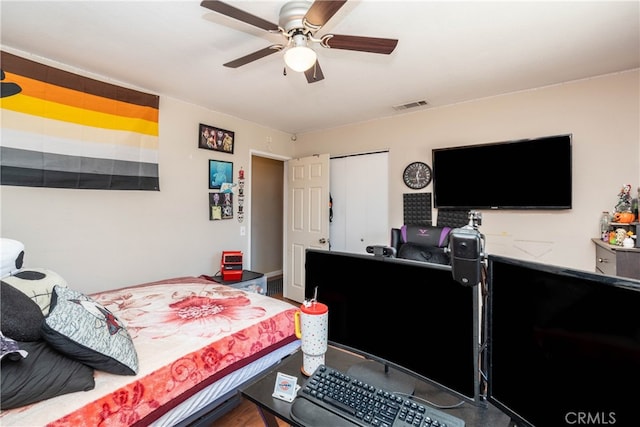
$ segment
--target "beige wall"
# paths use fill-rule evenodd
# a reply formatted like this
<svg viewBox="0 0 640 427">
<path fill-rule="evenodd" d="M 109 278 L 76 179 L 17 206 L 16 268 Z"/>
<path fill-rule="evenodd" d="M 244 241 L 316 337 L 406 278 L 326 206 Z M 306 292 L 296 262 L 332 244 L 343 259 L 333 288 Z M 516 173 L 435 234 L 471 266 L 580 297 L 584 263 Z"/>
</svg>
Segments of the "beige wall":
<svg viewBox="0 0 640 427">
<path fill-rule="evenodd" d="M 390 227 L 402 226 L 402 193 L 412 192 L 403 185 L 401 177 L 404 167 L 412 161 L 421 160 L 431 164 L 431 152 L 433 148 L 528 138 L 567 133 L 573 133 L 573 209 L 564 211 L 484 211 L 481 229 L 487 240 L 487 252 L 593 271 L 595 249 L 589 238 L 599 235 L 598 220 L 603 210 L 611 210 L 616 202 L 618 192 L 623 184 L 631 183 L 635 190 L 640 184 L 640 73 L 635 71 L 611 75 L 440 108 L 427 109 L 376 121 L 356 124 L 327 131 L 298 135 L 294 154 L 299 157 L 322 152 L 334 155 L 388 149 L 390 166 L 389 195 L 389 209 Z M 468 173 L 469 186 L 464 191 L 473 191 L 474 176 L 483 172 L 480 164 L 478 170 Z M 505 161 L 526 161 L 526 159 L 505 159 Z M 540 173 L 544 173 L 545 165 L 540 165 Z M 424 191 L 433 191 L 430 184 Z"/>
<path fill-rule="evenodd" d="M 238 222 L 236 205 L 233 219 L 210 221 L 208 213 L 208 159 L 214 159 L 234 162 L 234 182 L 241 166 L 246 172 L 247 194 L 250 194 L 250 150 L 289 156 L 293 149 L 290 135 L 196 106 L 161 96 L 159 126 L 160 130 L 159 147 L 160 192 L 58 189 L 0 186 L 1 204 L 0 236 L 21 241 L 25 244 L 25 266 L 46 268 L 61 274 L 74 289 L 87 293 L 178 276 L 214 274 L 219 270 L 222 250 L 242 250 L 249 267 L 248 234 L 241 237 L 240 226 L 248 227 L 249 218 L 246 214 L 243 224 Z M 196 148 L 199 122 L 235 131 L 236 143 L 233 155 Z M 244 209 L 250 209 L 249 196 Z"/>
<path fill-rule="evenodd" d="M 432 148 L 573 132 L 574 190 L 573 210 L 559 212 L 485 211 L 481 230 L 487 237 L 489 252 L 590 270 L 593 266 L 594 250 L 589 239 L 597 235 L 600 211 L 613 208 L 621 184 L 640 185 L 640 76 L 638 70 L 441 108 L 425 110 L 312 134 L 299 135 L 294 144 L 288 134 L 166 97 L 160 97 L 160 192 L 77 190 L 0 186 L 0 236 L 22 241 L 25 245 L 25 266 L 47 268 L 61 274 L 74 288 L 87 293 L 172 277 L 188 275 L 213 274 L 218 271 L 221 252 L 228 249 L 243 250 L 247 267 L 251 267 L 249 248 L 250 229 L 241 237 L 241 227 L 249 227 L 251 207 L 251 151 L 281 159 L 325 152 L 334 155 L 388 149 L 390 166 L 389 197 L 390 226 L 402 225 L 402 193 L 408 191 L 401 181 L 401 172 L 408 163 L 415 160 L 430 161 Z M 231 160 L 234 164 L 235 180 L 240 166 L 246 171 L 245 222 L 237 222 L 237 207 L 231 220 L 208 221 L 208 159 Z M 199 122 L 235 131 L 236 139 L 235 153 L 231 155 L 196 148 Z M 470 190 L 473 184 L 473 174 L 469 174 Z"/>
</svg>

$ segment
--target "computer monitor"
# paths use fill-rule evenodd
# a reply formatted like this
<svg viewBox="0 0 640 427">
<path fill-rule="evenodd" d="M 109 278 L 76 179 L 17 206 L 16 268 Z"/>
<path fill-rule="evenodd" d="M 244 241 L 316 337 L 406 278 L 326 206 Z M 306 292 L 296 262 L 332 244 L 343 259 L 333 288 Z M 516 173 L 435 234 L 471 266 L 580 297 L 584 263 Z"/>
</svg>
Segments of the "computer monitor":
<svg viewBox="0 0 640 427">
<path fill-rule="evenodd" d="M 488 315 L 486 369 L 488 384 L 487 400 L 510 416 L 517 426 L 603 425 L 638 425 L 637 405 L 640 398 L 640 281 L 621 277 L 615 277 L 499 256 L 488 255 Z"/>
<path fill-rule="evenodd" d="M 479 403 L 479 345 L 478 288 L 464 286 L 454 280 L 450 266 L 400 259 L 331 251 L 309 249 L 306 253 L 306 298 L 312 298 L 317 287 L 317 300 L 329 307 L 328 328 L 328 343 L 364 356 L 375 363 L 357 365 L 350 373 L 359 379 L 392 391 L 407 385 L 401 376 L 393 376 L 397 372 L 407 374 L 414 383 L 416 378 L 422 379 L 450 392 L 468 402 Z"/>
</svg>

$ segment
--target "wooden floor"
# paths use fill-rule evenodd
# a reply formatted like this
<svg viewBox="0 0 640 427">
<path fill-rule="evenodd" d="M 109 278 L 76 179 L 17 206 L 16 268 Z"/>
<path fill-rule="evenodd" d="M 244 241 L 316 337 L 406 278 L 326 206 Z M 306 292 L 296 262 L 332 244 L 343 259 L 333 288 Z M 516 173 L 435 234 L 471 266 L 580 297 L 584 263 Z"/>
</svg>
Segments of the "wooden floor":
<svg viewBox="0 0 640 427">
<path fill-rule="evenodd" d="M 254 403 L 242 398 L 242 403 L 224 416 L 220 418 L 210 426 L 212 427 L 262 427 L 265 425 Z M 288 302 L 297 307 L 300 305 L 297 302 L 283 298 L 282 294 L 273 294 L 272 297 Z M 279 419 L 277 424 L 281 427 L 285 427 L 289 424 Z"/>
<path fill-rule="evenodd" d="M 256 405 L 246 399 L 242 399 L 242 403 L 237 407 L 213 423 L 211 427 L 263 427 L 265 425 L 257 409 Z M 277 419 L 279 427 L 285 427 L 289 424 Z"/>
</svg>

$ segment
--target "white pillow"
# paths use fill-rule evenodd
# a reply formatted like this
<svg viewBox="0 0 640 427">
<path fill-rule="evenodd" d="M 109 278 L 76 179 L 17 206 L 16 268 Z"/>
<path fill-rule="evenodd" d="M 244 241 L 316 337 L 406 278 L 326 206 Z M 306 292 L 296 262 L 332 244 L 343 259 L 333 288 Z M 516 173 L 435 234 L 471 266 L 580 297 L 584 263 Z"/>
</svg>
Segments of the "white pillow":
<svg viewBox="0 0 640 427">
<path fill-rule="evenodd" d="M 49 312 L 51 297 L 54 286 L 68 287 L 67 282 L 58 274 L 50 270 L 41 268 L 30 268 L 21 270 L 2 280 L 24 293 L 32 299 L 40 308 L 45 317 Z"/>
</svg>

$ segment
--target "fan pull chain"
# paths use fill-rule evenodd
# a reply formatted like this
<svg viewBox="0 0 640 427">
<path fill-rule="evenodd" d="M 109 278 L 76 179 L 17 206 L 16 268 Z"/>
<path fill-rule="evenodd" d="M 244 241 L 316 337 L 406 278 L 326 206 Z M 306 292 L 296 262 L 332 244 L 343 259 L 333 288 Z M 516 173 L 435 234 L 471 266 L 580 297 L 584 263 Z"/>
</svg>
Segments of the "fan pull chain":
<svg viewBox="0 0 640 427">
<path fill-rule="evenodd" d="M 286 76 L 287 75 L 286 66 L 283 68 L 283 75 Z"/>
</svg>

